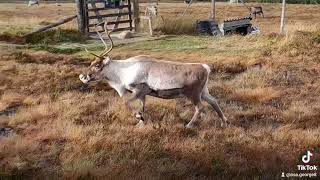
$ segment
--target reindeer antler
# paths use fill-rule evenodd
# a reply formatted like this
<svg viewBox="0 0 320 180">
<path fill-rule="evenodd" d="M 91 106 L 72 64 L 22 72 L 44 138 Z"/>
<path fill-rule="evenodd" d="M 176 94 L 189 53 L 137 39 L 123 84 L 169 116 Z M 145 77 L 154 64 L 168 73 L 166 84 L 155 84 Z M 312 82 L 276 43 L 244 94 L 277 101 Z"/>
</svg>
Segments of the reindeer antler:
<svg viewBox="0 0 320 180">
<path fill-rule="evenodd" d="M 85 51 L 90 54 L 98 58 L 102 58 L 102 57 L 98 55 L 87 50 L 87 48 L 85 48 Z"/>
<path fill-rule="evenodd" d="M 105 21 L 104 26 L 104 30 L 109 39 L 111 43 L 111 47 L 107 50 L 107 46 L 105 41 L 103 39 L 101 35 L 97 30 L 97 32 L 99 36 L 99 37 L 104 44 L 106 48 L 105 48 L 104 52 L 101 53 L 100 56 L 103 57 L 107 55 L 108 53 L 112 51 L 114 44 L 113 45 L 113 40 L 111 38 L 110 34 L 113 30 L 112 29 L 109 33 L 107 28 L 107 24 Z"/>
<path fill-rule="evenodd" d="M 85 48 L 86 52 L 89 53 L 94 56 L 101 59 L 105 56 L 112 50 L 114 45 L 112 40 L 110 34 L 112 31 L 108 32 L 107 26 L 107 22 L 101 22 L 102 23 L 98 23 L 95 27 L 95 29 L 100 39 L 103 43 L 105 47 L 105 50 L 101 53 L 98 55 L 89 51 Z M 107 35 L 109 40 L 110 40 L 111 44 L 111 46 L 108 50 L 106 42 L 104 40 L 98 30 L 97 27 L 102 24 L 103 23 L 104 23 L 104 31 Z"/>
</svg>

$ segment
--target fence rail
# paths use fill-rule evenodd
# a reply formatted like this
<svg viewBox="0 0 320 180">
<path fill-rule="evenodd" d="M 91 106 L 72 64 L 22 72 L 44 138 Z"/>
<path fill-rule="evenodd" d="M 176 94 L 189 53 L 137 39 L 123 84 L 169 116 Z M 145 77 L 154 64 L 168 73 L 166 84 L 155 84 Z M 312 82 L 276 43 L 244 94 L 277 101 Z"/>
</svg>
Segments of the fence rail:
<svg viewBox="0 0 320 180">
<path fill-rule="evenodd" d="M 121 5 L 109 4 L 109 6 L 106 5 L 104 0 L 82 0 L 85 8 L 86 22 L 85 27 L 86 25 L 87 32 L 91 33 L 92 32 L 96 32 L 91 28 L 97 25 L 99 22 L 102 26 L 101 22 L 103 22 L 105 18 L 111 18 L 114 20 L 108 20 L 107 25 L 114 25 L 112 29 L 114 31 L 133 30 L 132 14 L 131 5 L 131 0 L 126 0 L 123 5 L 122 3 Z M 116 13 L 115 10 L 119 10 Z"/>
<path fill-rule="evenodd" d="M 107 22 L 107 25 L 112 25 L 125 23 L 129 23 L 132 21 L 128 20 L 122 20 L 120 21 L 115 21 Z M 89 24 L 89 27 L 94 27 L 98 25 L 99 26 L 104 26 L 104 23 L 97 23 L 93 24 Z"/>
</svg>

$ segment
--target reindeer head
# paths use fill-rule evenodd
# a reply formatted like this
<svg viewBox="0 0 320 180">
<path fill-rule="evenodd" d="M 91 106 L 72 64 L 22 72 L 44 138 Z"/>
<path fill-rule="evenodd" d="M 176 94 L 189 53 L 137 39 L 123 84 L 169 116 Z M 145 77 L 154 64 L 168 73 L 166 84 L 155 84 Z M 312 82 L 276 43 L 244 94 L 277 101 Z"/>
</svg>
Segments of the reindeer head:
<svg viewBox="0 0 320 180">
<path fill-rule="evenodd" d="M 106 43 L 103 39 L 96 27 L 96 31 L 100 39 L 103 43 L 105 46 L 105 50 L 101 53 L 98 55 L 94 53 L 90 52 L 86 49 L 85 50 L 89 53 L 96 57 L 96 58 L 91 64 L 85 73 L 79 75 L 79 79 L 84 83 L 88 83 L 92 81 L 99 81 L 103 79 L 103 74 L 102 72 L 105 67 L 110 63 L 111 59 L 108 55 L 109 51 L 110 53 L 113 48 L 113 42 L 110 36 L 110 33 L 113 31 L 108 32 L 107 28 L 107 24 L 105 21 L 104 26 L 104 30 L 109 39 L 111 43 L 111 47 L 109 48 L 108 48 Z"/>
</svg>

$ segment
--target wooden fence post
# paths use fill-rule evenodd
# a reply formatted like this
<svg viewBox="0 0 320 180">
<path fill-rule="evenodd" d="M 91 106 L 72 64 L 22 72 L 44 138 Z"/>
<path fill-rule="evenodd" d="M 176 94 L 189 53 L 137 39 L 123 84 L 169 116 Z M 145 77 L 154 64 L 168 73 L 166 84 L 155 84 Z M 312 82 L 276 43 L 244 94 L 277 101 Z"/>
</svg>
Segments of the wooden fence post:
<svg viewBox="0 0 320 180">
<path fill-rule="evenodd" d="M 280 34 L 283 34 L 284 33 L 285 19 L 285 14 L 286 4 L 286 0 L 282 0 L 282 6 L 281 19 L 280 30 Z"/>
<path fill-rule="evenodd" d="M 86 10 L 86 0 L 75 0 L 77 12 L 78 28 L 80 32 L 84 34 L 88 34 L 88 22 L 87 24 L 88 19 Z"/>
<path fill-rule="evenodd" d="M 134 30 L 133 29 L 132 15 L 132 11 L 131 0 L 128 0 L 128 4 L 129 18 L 130 22 L 129 23 L 130 31 Z"/>
<path fill-rule="evenodd" d="M 139 15 L 140 14 L 139 9 L 139 0 L 133 0 L 133 10 L 134 22 L 134 26 L 135 32 L 138 32 L 139 30 L 139 26 L 140 22 Z"/>
<path fill-rule="evenodd" d="M 211 0 L 211 18 L 214 19 L 215 19 L 215 0 Z"/>
</svg>

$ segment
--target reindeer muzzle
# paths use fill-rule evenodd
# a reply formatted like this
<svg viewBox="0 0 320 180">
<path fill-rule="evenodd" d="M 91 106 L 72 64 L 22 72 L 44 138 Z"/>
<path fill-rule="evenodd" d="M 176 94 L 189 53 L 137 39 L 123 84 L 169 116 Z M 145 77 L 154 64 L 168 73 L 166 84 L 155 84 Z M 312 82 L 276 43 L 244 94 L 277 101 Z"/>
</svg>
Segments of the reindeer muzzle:
<svg viewBox="0 0 320 180">
<path fill-rule="evenodd" d="M 84 84 L 87 84 L 91 79 L 89 75 L 85 75 L 81 74 L 80 73 L 79 78 Z"/>
</svg>

